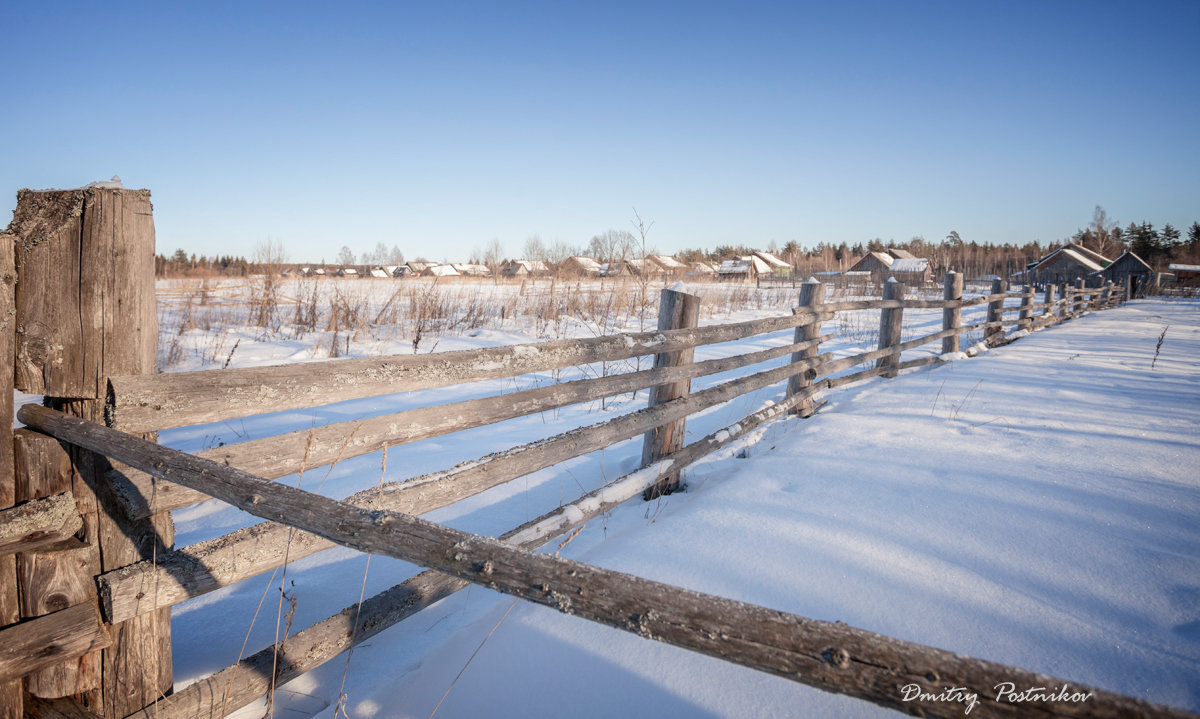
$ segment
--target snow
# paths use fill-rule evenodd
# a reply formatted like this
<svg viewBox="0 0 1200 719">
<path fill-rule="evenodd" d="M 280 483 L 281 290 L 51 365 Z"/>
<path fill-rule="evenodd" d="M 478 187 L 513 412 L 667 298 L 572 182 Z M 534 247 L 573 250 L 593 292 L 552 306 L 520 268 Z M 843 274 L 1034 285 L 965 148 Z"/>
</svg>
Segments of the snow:
<svg viewBox="0 0 1200 719">
<path fill-rule="evenodd" d="M 829 403 L 812 419 L 782 418 L 756 431 L 752 456 L 731 444 L 685 472 L 686 491 L 648 503 L 635 499 L 591 520 L 564 548 L 552 541 L 545 549 L 587 563 L 824 620 L 829 620 L 1196 711 L 1200 709 L 1200 478 L 1200 303 L 1144 301 L 1088 315 L 990 351 L 981 342 L 937 365 L 824 393 Z M 896 716 L 884 710 L 521 602 L 477 586 L 458 593 L 342 656 L 278 691 L 276 714 L 333 717 L 340 689 L 347 694 L 347 717 L 426 717 L 439 704 L 436 717 L 527 716 L 533 698 L 551 713 L 578 716 Z M 560 515 L 528 530 L 542 534 L 618 496 L 637 496 L 653 472 L 640 470 L 640 437 L 527 476 L 426 516 L 435 521 L 493 536 L 561 506 Z M 646 406 L 644 393 L 561 409 L 388 450 L 309 472 L 301 486 L 337 497 L 382 481 L 411 477 Z M 177 687 L 233 662 L 252 623 L 247 652 L 272 642 L 281 577 L 275 575 L 267 608 L 252 622 L 270 574 L 176 606 L 173 618 Z M 161 434 L 163 444 L 195 449 L 231 432 L 252 436 L 526 387 L 548 378 L 535 376 L 422 391 Z M 363 555 L 339 548 L 290 564 L 285 587 L 297 599 L 294 629 L 303 628 L 356 601 L 365 578 Z M 687 441 L 738 432 L 741 417 L 784 396 L 780 384 L 688 418 Z M 179 547 L 254 522 L 243 514 L 214 500 L 175 513 Z M 368 596 L 420 571 L 406 563 L 374 557 L 365 573 Z M 696 350 L 697 361 L 787 344 L 789 331 Z M 442 337 L 438 350 L 529 341 L 518 332 L 483 330 L 475 337 Z M 239 348 L 235 367 L 278 360 L 280 354 L 304 355 L 303 346 Z M 906 338 L 940 328 L 941 310 L 905 315 Z M 828 349 L 843 357 L 870 343 L 842 337 Z M 740 374 L 693 380 L 694 391 Z M 631 474 L 624 482 L 577 502 L 615 477 Z M 1155 360 L 1156 340 L 1167 325 L 1171 329 Z M 259 704 L 236 716 L 262 716 Z"/>
</svg>

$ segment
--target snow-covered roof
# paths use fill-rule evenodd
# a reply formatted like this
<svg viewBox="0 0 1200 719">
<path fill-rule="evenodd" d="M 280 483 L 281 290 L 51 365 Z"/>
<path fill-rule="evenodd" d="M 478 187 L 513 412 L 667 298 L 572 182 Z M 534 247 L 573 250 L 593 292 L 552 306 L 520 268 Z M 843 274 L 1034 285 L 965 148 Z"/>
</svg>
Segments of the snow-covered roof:
<svg viewBox="0 0 1200 719">
<path fill-rule="evenodd" d="M 789 268 L 792 266 L 789 263 L 770 253 L 765 252 L 755 251 L 753 255 L 763 261 L 769 266 L 773 268 Z"/>
<path fill-rule="evenodd" d="M 596 260 L 592 258 L 583 256 L 573 256 L 564 261 L 564 265 L 569 263 L 582 270 L 593 273 L 599 273 L 603 266 Z"/>
<path fill-rule="evenodd" d="M 901 248 L 888 248 L 886 251 L 889 255 L 897 259 L 918 259 L 910 252 Z"/>
<path fill-rule="evenodd" d="M 639 259 L 635 258 L 626 260 L 634 270 L 641 274 L 661 274 L 665 272 L 662 266 L 646 258 Z"/>
<path fill-rule="evenodd" d="M 895 259 L 888 270 L 894 272 L 904 272 L 913 273 L 924 272 L 929 266 L 929 258 L 903 258 Z"/>
<path fill-rule="evenodd" d="M 752 264 L 748 261 L 739 259 L 740 260 L 727 260 L 723 261 L 717 271 L 720 274 L 749 274 Z"/>
<path fill-rule="evenodd" d="M 378 278 L 384 278 L 391 277 L 391 273 L 385 268 L 380 266 L 381 267 L 375 267 L 370 270 L 370 276 Z"/>
<path fill-rule="evenodd" d="M 1170 264 L 1168 269 L 1173 272 L 1200 272 L 1200 265 L 1178 264 Z"/>
<path fill-rule="evenodd" d="M 651 254 L 647 258 L 658 264 L 667 271 L 681 271 L 687 269 L 686 265 L 675 258 L 667 255 Z"/>
<path fill-rule="evenodd" d="M 421 274 L 423 275 L 439 277 L 446 276 L 457 276 L 460 274 L 452 265 L 430 264 Z"/>
<path fill-rule="evenodd" d="M 1069 248 L 1060 248 L 1047 255 L 1031 269 L 1035 270 L 1050 262 L 1061 253 L 1076 262 L 1089 271 L 1098 271 L 1102 269 L 1101 265 L 1095 261 L 1081 253 Z"/>
<path fill-rule="evenodd" d="M 490 274 L 490 271 L 486 265 L 469 263 L 452 263 L 451 267 L 461 275 L 474 276 L 486 276 Z"/>
<path fill-rule="evenodd" d="M 706 262 L 697 261 L 692 263 L 690 269 L 693 272 L 698 272 L 704 274 L 713 274 L 716 270 L 712 265 Z"/>
</svg>

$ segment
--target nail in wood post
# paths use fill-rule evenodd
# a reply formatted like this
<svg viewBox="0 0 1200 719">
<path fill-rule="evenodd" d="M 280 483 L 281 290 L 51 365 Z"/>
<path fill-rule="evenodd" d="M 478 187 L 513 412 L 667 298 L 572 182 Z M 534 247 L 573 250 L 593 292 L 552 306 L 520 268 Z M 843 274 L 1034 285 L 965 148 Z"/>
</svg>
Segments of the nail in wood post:
<svg viewBox="0 0 1200 719">
<path fill-rule="evenodd" d="M 961 301 L 963 292 L 963 274 L 952 271 L 945 274 L 943 299 L 947 301 Z M 961 307 L 943 309 L 943 330 L 959 330 L 962 325 L 962 312 Z M 941 352 L 945 354 L 959 352 L 961 347 L 961 334 L 956 332 L 953 336 L 943 338 Z"/>
<path fill-rule="evenodd" d="M 664 330 L 696 327 L 698 323 L 700 297 L 669 289 L 661 291 L 658 330 Z M 685 417 L 648 431 L 644 436 L 642 459 L 643 466 L 649 465 L 682 448 L 685 430 Z M 650 390 L 648 406 L 652 407 L 686 395 L 690 392 L 690 379 L 678 382 L 660 385 Z M 694 347 L 679 351 L 655 354 L 654 368 L 672 367 L 689 364 L 693 361 Z M 650 500 L 679 489 L 679 474 L 675 472 L 644 492 L 643 499 Z"/>
<path fill-rule="evenodd" d="M 12 423 L 6 419 L 13 414 L 13 366 L 15 325 L 13 311 L 13 296 L 15 284 L 14 247 L 15 237 L 7 232 L 0 232 L 0 417 L 6 418 L 0 425 L 0 509 L 11 507 L 15 502 L 15 484 Z M 11 554 L 0 557 L 0 628 L 16 623 L 20 619 L 17 587 L 16 556 Z M 0 681 L 0 719 L 18 719 L 23 715 L 22 680 Z"/>
<path fill-rule="evenodd" d="M 154 288 L 154 230 L 149 191 L 91 187 L 76 190 L 20 191 L 10 231 L 14 236 L 17 272 L 15 376 L 17 389 L 45 396 L 48 404 L 75 416 L 102 423 L 108 376 L 155 372 L 157 333 Z M 115 569 L 163 553 L 173 542 L 173 530 L 167 513 L 137 521 L 128 520 L 112 497 L 105 475 L 111 464 L 101 456 L 72 446 L 64 459 L 61 448 L 30 439 L 22 448 L 28 465 L 40 465 L 23 491 L 37 496 L 69 484 L 84 514 L 83 549 L 46 553 L 24 559 L 22 570 L 21 609 L 31 614 L 48 613 L 64 604 L 96 602 L 94 576 L 81 583 L 80 576 Z M 122 717 L 141 709 L 172 689 L 169 611 L 159 610 L 111 627 L 112 645 L 99 657 L 94 653 L 49 669 L 26 683 L 27 691 L 58 696 L 69 691 L 86 708 L 104 718 Z M 91 690 L 96 666 L 100 666 L 99 688 Z M 58 461 L 69 462 L 71 471 L 56 469 Z"/>
<path fill-rule="evenodd" d="M 824 302 L 825 285 L 813 279 L 801 284 L 798 311 L 817 311 Z M 802 374 L 793 376 L 789 379 L 786 396 L 790 397 L 811 386 L 815 373 L 814 369 Z M 821 321 L 816 321 L 811 324 L 799 326 L 795 329 L 794 342 L 797 343 L 817 338 L 821 333 Z M 791 355 L 791 362 L 794 363 L 817 357 L 819 353 L 819 346 L 816 345 Z M 811 398 L 801 402 L 791 413 L 808 417 L 812 412 L 813 402 Z"/>
<path fill-rule="evenodd" d="M 1001 297 L 988 303 L 987 323 L 998 323 L 1002 321 L 1005 298 Z M 1003 327 L 998 324 L 985 328 L 985 342 L 990 346 L 994 346 L 1004 334 Z M 997 278 L 992 281 L 991 295 L 1004 294 L 1007 290 L 1007 281 Z"/>
<path fill-rule="evenodd" d="M 1018 319 L 1018 330 L 1032 330 L 1032 319 L 1035 290 L 1032 285 L 1027 285 L 1022 293 L 1021 308 Z"/>
<path fill-rule="evenodd" d="M 879 341 L 878 349 L 884 349 L 900 344 L 903 308 L 886 308 L 881 311 Z M 890 277 L 884 285 L 882 300 L 902 300 L 904 295 L 904 284 Z M 878 359 L 876 367 L 885 370 L 882 377 L 893 378 L 899 373 L 896 367 L 899 363 L 899 353 Z"/>
</svg>

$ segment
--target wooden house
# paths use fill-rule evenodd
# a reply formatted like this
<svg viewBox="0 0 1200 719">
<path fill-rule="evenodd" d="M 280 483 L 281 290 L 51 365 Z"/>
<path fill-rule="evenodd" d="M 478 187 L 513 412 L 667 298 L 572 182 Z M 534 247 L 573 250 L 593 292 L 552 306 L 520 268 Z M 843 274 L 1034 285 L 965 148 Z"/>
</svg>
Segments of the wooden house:
<svg viewBox="0 0 1200 719">
<path fill-rule="evenodd" d="M 569 275 L 585 277 L 594 277 L 599 276 L 602 270 L 602 265 L 596 260 L 589 257 L 579 256 L 572 256 L 563 261 L 557 270 L 560 275 Z"/>
<path fill-rule="evenodd" d="M 768 273 L 776 277 L 791 277 L 793 268 L 789 263 L 774 255 L 766 252 L 754 251 L 753 256 L 767 265 L 769 269 Z"/>
<path fill-rule="evenodd" d="M 1106 267 L 1095 274 L 1099 276 L 1102 282 L 1111 281 L 1115 284 L 1124 285 L 1128 278 L 1132 278 L 1134 295 L 1136 295 L 1139 289 L 1146 287 L 1147 283 L 1154 272 L 1150 266 L 1134 253 L 1130 251 L 1126 251 Z"/>
<path fill-rule="evenodd" d="M 686 273 L 688 269 L 687 265 L 681 262 L 673 257 L 664 255 L 652 254 L 647 256 L 647 260 L 661 268 L 666 275 L 674 277 L 679 277 Z"/>
<path fill-rule="evenodd" d="M 887 279 L 891 266 L 895 259 L 892 255 L 884 252 L 868 252 L 850 267 L 846 272 L 864 272 L 869 273 L 871 281 L 876 285 L 880 285 Z"/>
<path fill-rule="evenodd" d="M 538 260 L 510 260 L 503 265 L 501 269 L 501 275 L 508 277 L 522 277 L 539 276 L 548 274 L 548 268 L 545 262 Z"/>
<path fill-rule="evenodd" d="M 411 261 L 406 264 L 412 276 L 420 276 L 427 269 L 431 266 L 438 264 L 433 262 L 425 261 Z"/>
<path fill-rule="evenodd" d="M 421 273 L 421 277 L 455 277 L 459 276 L 459 272 L 450 264 L 431 263 Z"/>
<path fill-rule="evenodd" d="M 1034 263 L 1028 266 L 1024 274 L 1026 284 L 1037 285 L 1069 283 L 1077 279 L 1094 276 L 1112 262 L 1095 252 L 1074 243 L 1069 243 L 1063 247 L 1053 250 Z"/>
<path fill-rule="evenodd" d="M 485 264 L 469 263 L 453 263 L 450 265 L 460 276 L 485 278 L 491 275 L 490 269 Z"/>
<path fill-rule="evenodd" d="M 909 258 L 897 258 L 893 260 L 888 272 L 889 276 L 904 284 L 908 287 L 917 287 L 929 284 L 932 280 L 932 270 L 929 259 L 913 257 Z"/>
</svg>

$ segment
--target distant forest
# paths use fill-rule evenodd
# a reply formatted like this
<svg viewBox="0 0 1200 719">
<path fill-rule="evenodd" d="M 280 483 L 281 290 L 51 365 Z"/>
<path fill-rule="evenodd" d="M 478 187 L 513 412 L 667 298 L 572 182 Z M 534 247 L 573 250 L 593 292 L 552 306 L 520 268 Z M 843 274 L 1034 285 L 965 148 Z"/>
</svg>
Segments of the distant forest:
<svg viewBox="0 0 1200 719">
<path fill-rule="evenodd" d="M 674 256 L 685 262 L 701 261 L 718 262 L 762 250 L 779 256 L 803 274 L 826 271 L 844 271 L 869 251 L 881 251 L 889 247 L 904 249 L 918 257 L 929 258 L 935 276 L 953 268 L 970 278 L 988 275 L 1010 276 L 1065 242 L 1076 242 L 1113 260 L 1128 248 L 1157 270 L 1166 271 L 1169 263 L 1200 264 L 1200 222 L 1194 222 L 1185 234 L 1168 223 L 1159 228 L 1150 222 L 1130 223 L 1124 228 L 1108 218 L 1103 208 L 1097 207 L 1090 225 L 1060 242 L 992 245 L 963 240 L 955 230 L 938 243 L 918 236 L 905 242 L 885 241 L 878 238 L 853 245 L 821 243 L 806 249 L 791 241 L 780 247 L 774 241 L 763 247 L 744 244 L 719 245 L 711 250 L 700 248 L 683 250 Z M 500 241 L 494 240 L 483 250 L 476 250 L 464 260 L 496 267 L 508 259 L 544 260 L 553 266 L 572 255 L 584 255 L 602 261 L 641 256 L 644 244 L 628 231 L 608 230 L 579 248 L 559 241 L 548 246 L 535 236 L 526 241 L 521 254 L 505 253 Z M 169 256 L 156 256 L 156 274 L 161 277 L 247 276 L 292 265 L 279 245 L 255 253 L 255 258 L 189 254 L 181 249 Z M 346 245 L 336 254 L 336 266 L 365 268 L 377 265 L 403 265 L 405 257 L 398 247 L 379 246 L 357 257 Z M 308 264 L 331 266 L 324 262 Z"/>
</svg>

